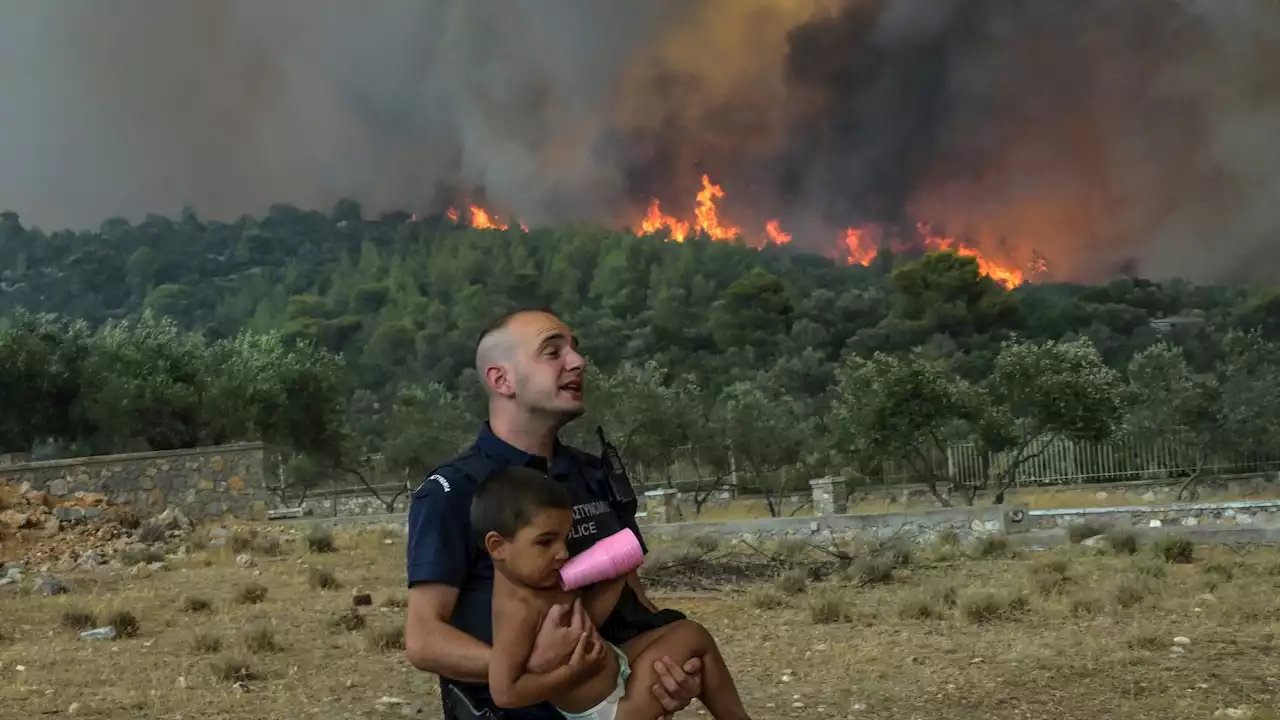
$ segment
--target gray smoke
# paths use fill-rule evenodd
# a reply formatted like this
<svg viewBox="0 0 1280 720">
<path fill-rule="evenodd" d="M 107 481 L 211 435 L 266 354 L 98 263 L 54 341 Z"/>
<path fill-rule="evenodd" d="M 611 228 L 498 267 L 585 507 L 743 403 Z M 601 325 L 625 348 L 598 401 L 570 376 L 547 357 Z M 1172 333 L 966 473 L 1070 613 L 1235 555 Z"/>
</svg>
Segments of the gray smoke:
<svg viewBox="0 0 1280 720">
<path fill-rule="evenodd" d="M 593 147 L 617 80 L 636 50 L 655 42 L 654 33 L 671 22 L 679 0 L 638 3 L 620 0 L 384 0 L 362 4 L 339 0 L 39 0 L 2 0 L 0 15 L 0 204 L 49 227 L 95 227 L 106 217 L 176 212 L 186 203 L 210 218 L 262 211 L 274 201 L 324 209 L 343 196 L 362 200 L 369 209 L 423 209 L 440 183 L 485 188 L 508 209 L 535 220 L 551 220 L 611 201 L 619 191 L 617 165 Z"/>
<path fill-rule="evenodd" d="M 457 186 L 533 224 L 585 220 L 625 223 L 654 195 L 668 212 L 687 213 L 704 171 L 725 188 L 722 215 L 747 228 L 779 216 L 804 248 L 828 250 L 846 223 L 927 221 L 1005 261 L 1021 263 L 1040 250 L 1056 278 L 1100 279 L 1127 265 L 1148 276 L 1187 275 L 1204 281 L 1264 276 L 1280 267 L 1280 141 L 1280 4 L 1267 0 L 384 0 L 360 4 L 343 0 L 0 0 L 0 205 L 46 227 L 93 227 L 109 216 L 173 215 L 184 204 L 206 217 L 229 218 L 283 201 L 322 210 L 343 196 L 358 199 L 370 213 L 391 208 L 431 212 L 441 186 Z"/>
</svg>

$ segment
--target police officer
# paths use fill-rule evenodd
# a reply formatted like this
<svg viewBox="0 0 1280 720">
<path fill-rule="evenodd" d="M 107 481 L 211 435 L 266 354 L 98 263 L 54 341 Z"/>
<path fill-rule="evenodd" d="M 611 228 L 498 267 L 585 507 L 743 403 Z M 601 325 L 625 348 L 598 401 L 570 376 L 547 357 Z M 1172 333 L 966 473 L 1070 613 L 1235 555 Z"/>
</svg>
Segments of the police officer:
<svg viewBox="0 0 1280 720">
<path fill-rule="evenodd" d="M 472 539 L 469 524 L 469 506 L 478 484 L 499 467 L 516 465 L 536 468 L 567 484 L 575 500 L 574 525 L 568 545 L 572 555 L 626 526 L 640 534 L 633 517 L 610 502 L 606 465 L 600 458 L 559 443 L 558 430 L 583 413 L 583 374 L 586 364 L 571 330 L 552 313 L 526 309 L 506 316 L 483 332 L 476 348 L 476 367 L 489 398 L 489 418 L 471 448 L 430 475 L 413 494 L 409 518 L 407 562 L 409 593 L 405 631 L 406 655 L 415 667 L 439 675 L 448 718 L 489 717 L 510 720 L 558 720 L 563 717 L 550 704 L 498 712 L 487 692 L 493 570 L 490 559 Z M 580 633 L 597 633 L 577 602 L 572 608 L 557 607 L 549 614 L 538 633 L 528 665 L 541 673 L 567 663 Z M 649 602 L 634 572 L 616 611 L 597 632 L 615 645 L 683 617 L 679 612 L 658 609 Z M 695 657 L 681 666 L 667 658 L 654 666 L 662 681 L 650 690 L 671 714 L 682 709 L 700 692 L 700 661 Z"/>
</svg>

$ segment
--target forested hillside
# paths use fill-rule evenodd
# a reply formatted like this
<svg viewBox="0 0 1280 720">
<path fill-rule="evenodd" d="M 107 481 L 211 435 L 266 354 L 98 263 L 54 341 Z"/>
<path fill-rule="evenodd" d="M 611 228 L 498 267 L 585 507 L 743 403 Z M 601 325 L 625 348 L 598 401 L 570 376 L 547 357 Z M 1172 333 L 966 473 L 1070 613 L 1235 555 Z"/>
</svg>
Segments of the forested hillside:
<svg viewBox="0 0 1280 720">
<path fill-rule="evenodd" d="M 175 218 L 151 217 L 139 225 L 108 219 L 95 234 L 26 229 L 15 213 L 0 214 L 0 316 L 7 316 L 7 343 L 35 337 L 31 318 L 13 321 L 22 310 L 85 320 L 83 335 L 107 322 L 151 314 L 168 317 L 189 334 L 187 358 L 272 333 L 291 346 L 303 340 L 343 357 L 331 376 L 352 453 L 382 451 L 407 473 L 419 471 L 475 429 L 470 419 L 442 421 L 443 408 L 476 414 L 479 398 L 469 369 L 475 336 L 484 324 L 502 312 L 522 306 L 549 306 L 575 327 L 598 374 L 590 402 L 595 413 L 620 430 L 637 461 L 660 465 L 665 446 L 692 443 L 690 436 L 670 437 L 672 413 L 720 418 L 718 442 L 756 437 L 763 446 L 778 442 L 775 424 L 806 425 L 805 441 L 760 464 L 760 475 L 801 462 L 846 462 L 826 456 L 857 444 L 832 440 L 861 416 L 837 400 L 872 369 L 857 364 L 876 357 L 944 369 L 947 381 L 985 389 L 1003 371 L 1016 383 L 1018 362 L 1050 362 L 1016 354 L 1058 348 L 1067 365 L 1092 352 L 1116 376 L 1103 384 L 1118 392 L 1132 357 L 1160 341 L 1172 343 L 1188 377 L 1210 376 L 1230 361 L 1228 336 L 1266 343 L 1280 338 L 1280 297 L 1269 291 L 1123 278 L 1098 287 L 1029 283 L 1009 291 L 979 273 L 973 260 L 946 253 L 910 257 L 883 252 L 866 268 L 775 246 L 759 249 L 694 237 L 682 243 L 601 228 L 478 230 L 459 227 L 446 218 L 392 214 L 366 220 L 357 204 L 343 201 L 327 214 L 278 205 L 261 218 L 243 217 L 233 223 L 203 222 L 190 210 Z M 10 431 L 1 450 L 28 450 L 46 439 L 82 440 L 101 432 L 17 431 L 36 411 L 12 401 L 42 402 L 30 386 L 33 363 L 19 374 L 13 359 L 0 359 Z M 1101 418 L 1092 430 L 1076 426 L 1079 436 L 1108 436 L 1121 420 Z M 210 439 L 198 428 L 162 441 L 179 444 Z M 232 435 L 262 436 L 268 424 L 245 421 Z M 756 411 L 770 417 L 767 426 L 735 427 Z M 72 396 L 92 384 L 70 382 L 59 391 Z M 971 404 L 952 420 L 978 423 Z M 116 438 L 89 444 L 100 451 L 125 444 Z M 1006 397 L 1016 416 L 1025 402 Z"/>
</svg>

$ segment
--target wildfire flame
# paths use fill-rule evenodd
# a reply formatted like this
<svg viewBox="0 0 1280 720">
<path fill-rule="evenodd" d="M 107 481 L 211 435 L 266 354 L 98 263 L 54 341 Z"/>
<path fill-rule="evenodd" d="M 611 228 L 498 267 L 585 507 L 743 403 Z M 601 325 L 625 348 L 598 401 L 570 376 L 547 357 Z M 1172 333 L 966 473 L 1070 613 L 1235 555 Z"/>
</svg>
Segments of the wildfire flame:
<svg viewBox="0 0 1280 720">
<path fill-rule="evenodd" d="M 791 234 L 784 232 L 781 228 L 778 220 L 772 219 L 766 222 L 765 228 L 766 234 L 770 241 L 778 245 L 782 245 L 791 242 L 792 238 Z"/>
<path fill-rule="evenodd" d="M 509 225 L 501 222 L 496 215 L 475 204 L 469 204 L 467 208 L 468 212 L 468 220 L 467 224 L 470 228 L 480 230 L 491 229 L 505 231 L 509 229 Z M 460 214 L 456 208 L 449 208 L 445 213 L 446 217 L 455 224 L 460 224 Z M 528 226 L 521 222 L 520 227 L 522 231 L 528 232 Z"/>
<path fill-rule="evenodd" d="M 655 234 L 665 228 L 671 241 L 684 242 L 692 232 L 699 232 L 714 240 L 730 240 L 742 234 L 740 228 L 722 223 L 715 203 L 725 196 L 725 191 L 705 174 L 701 178 L 703 189 L 697 194 L 693 221 L 687 221 L 662 213 L 659 199 L 651 199 L 646 213 L 636 230 L 637 235 Z M 930 251 L 950 251 L 976 260 L 980 271 L 1008 289 L 1021 285 L 1026 279 L 1022 271 L 989 259 L 976 249 L 949 237 L 935 233 L 927 223 L 919 223 L 916 228 L 918 236 L 916 241 Z M 863 227 L 850 227 L 845 230 L 841 240 L 847 263 L 869 266 L 877 255 L 881 242 L 881 228 L 871 225 Z M 765 222 L 763 241 L 781 245 L 791 243 L 792 235 L 784 231 L 776 218 Z M 895 249 L 901 243 L 889 243 Z"/>
<path fill-rule="evenodd" d="M 949 237 L 934 232 L 928 223 L 917 223 L 918 242 L 930 251 L 952 252 L 961 256 L 975 258 L 980 272 L 1010 290 L 1026 281 L 1024 273 L 1019 269 L 998 263 L 986 257 L 978 250 Z M 878 253 L 880 243 L 874 236 L 876 228 L 864 227 L 851 227 L 845 230 L 844 242 L 847 253 L 846 263 L 869 266 Z M 904 246 L 900 243 L 890 243 L 890 247 L 896 250 Z M 1045 263 L 1040 259 L 1040 271 Z"/>
</svg>

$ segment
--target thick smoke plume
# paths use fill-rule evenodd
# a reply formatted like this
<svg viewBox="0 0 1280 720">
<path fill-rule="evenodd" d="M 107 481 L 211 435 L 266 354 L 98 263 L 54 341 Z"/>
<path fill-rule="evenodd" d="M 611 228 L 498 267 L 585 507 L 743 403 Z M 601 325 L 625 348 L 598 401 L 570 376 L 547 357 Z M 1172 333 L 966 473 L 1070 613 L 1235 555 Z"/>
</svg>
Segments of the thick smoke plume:
<svg viewBox="0 0 1280 720">
<path fill-rule="evenodd" d="M 1149 276 L 1186 275 L 1205 280 L 1239 279 L 1275 270 L 1280 234 L 1280 100 L 1280 6 L 1270 0 L 382 0 L 366 4 L 334 0 L 112 0 L 0 1 L 0 204 L 45 227 L 93 227 L 106 217 L 175 212 L 186 203 L 208 218 L 261 212 L 274 201 L 324 208 L 343 196 L 361 200 L 368 209 L 439 210 L 450 187 L 533 224 L 584 221 L 632 224 L 652 196 L 669 212 L 687 213 L 704 171 L 726 189 L 721 214 L 747 229 L 777 217 L 803 247 L 827 251 L 847 224 L 930 222 L 949 233 L 968 237 L 988 254 L 1022 264 L 1035 249 L 1047 257 L 1052 277 L 1094 280 L 1128 267 Z"/>
</svg>

